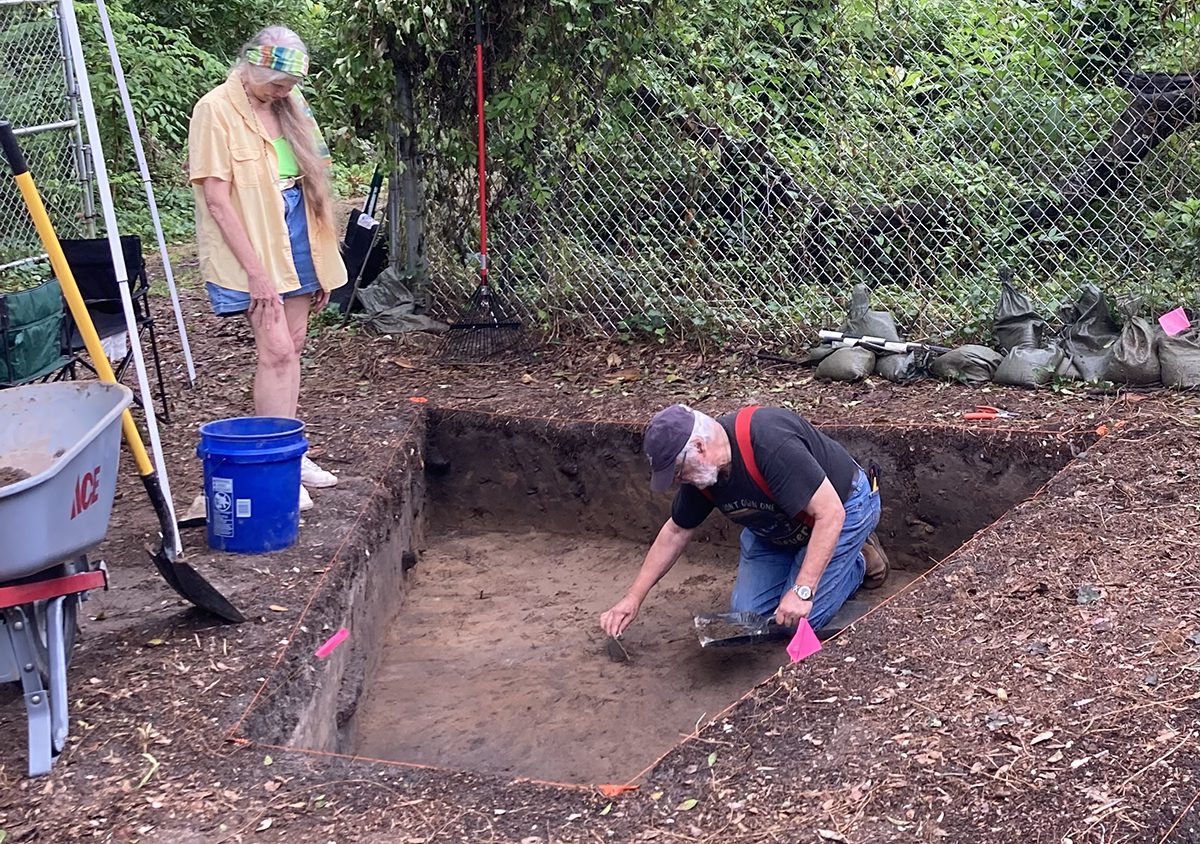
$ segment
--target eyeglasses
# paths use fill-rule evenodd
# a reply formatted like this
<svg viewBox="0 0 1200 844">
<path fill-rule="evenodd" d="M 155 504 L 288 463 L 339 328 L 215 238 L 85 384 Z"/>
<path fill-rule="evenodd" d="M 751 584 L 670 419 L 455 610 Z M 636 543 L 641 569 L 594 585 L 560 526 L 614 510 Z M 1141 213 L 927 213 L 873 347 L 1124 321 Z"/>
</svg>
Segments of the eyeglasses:
<svg viewBox="0 0 1200 844">
<path fill-rule="evenodd" d="M 675 466 L 673 476 L 673 484 L 677 485 L 682 483 L 681 475 L 685 467 L 687 456 L 691 447 L 689 443 L 680 453 L 675 462 Z"/>
</svg>

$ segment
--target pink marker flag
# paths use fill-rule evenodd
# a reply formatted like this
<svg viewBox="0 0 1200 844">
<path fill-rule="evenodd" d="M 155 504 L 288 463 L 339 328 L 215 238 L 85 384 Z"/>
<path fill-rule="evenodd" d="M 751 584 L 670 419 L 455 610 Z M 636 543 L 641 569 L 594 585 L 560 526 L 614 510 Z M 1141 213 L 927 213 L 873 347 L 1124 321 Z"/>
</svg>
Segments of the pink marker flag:
<svg viewBox="0 0 1200 844">
<path fill-rule="evenodd" d="M 1159 317 L 1158 320 L 1165 333 L 1169 336 L 1175 336 L 1187 330 L 1190 326 L 1190 322 L 1186 312 L 1181 306 Z"/>
<path fill-rule="evenodd" d="M 347 629 L 343 627 L 335 633 L 322 645 L 315 651 L 315 656 L 320 659 L 325 659 L 348 637 L 349 633 Z"/>
<path fill-rule="evenodd" d="M 798 662 L 821 650 L 821 644 L 806 618 L 802 618 L 792 639 L 786 649 L 793 663 Z"/>
</svg>

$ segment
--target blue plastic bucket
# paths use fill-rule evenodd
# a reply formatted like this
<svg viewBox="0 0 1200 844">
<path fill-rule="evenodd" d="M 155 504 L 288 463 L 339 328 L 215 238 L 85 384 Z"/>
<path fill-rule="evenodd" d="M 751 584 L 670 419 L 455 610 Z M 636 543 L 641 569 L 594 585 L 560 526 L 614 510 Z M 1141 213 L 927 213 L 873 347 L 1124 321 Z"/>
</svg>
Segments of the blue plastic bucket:
<svg viewBox="0 0 1200 844">
<path fill-rule="evenodd" d="M 294 419 L 266 417 L 245 417 L 214 421 L 201 426 L 197 456 L 203 460 L 204 490 L 206 498 L 207 538 L 210 548 L 220 551 L 255 554 L 288 548 L 296 541 L 299 531 L 299 498 L 301 459 L 308 447 L 303 423 Z"/>
</svg>

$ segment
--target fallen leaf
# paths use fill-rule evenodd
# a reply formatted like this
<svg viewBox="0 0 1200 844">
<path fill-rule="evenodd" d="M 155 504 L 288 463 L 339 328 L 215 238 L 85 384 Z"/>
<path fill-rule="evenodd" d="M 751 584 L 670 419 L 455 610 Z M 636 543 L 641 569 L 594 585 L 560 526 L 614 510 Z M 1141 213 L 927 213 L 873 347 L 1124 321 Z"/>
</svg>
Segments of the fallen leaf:
<svg viewBox="0 0 1200 844">
<path fill-rule="evenodd" d="M 280 785 L 279 781 L 272 780 L 265 783 L 263 787 L 269 793 L 273 793 L 279 789 Z"/>
<path fill-rule="evenodd" d="M 521 377 L 521 383 L 525 384 L 529 384 L 534 382 L 534 377 L 529 373 L 524 373 Z"/>
<path fill-rule="evenodd" d="M 685 811 L 689 811 L 695 808 L 699 801 L 695 798 L 688 798 L 678 805 L 677 810 Z"/>
<path fill-rule="evenodd" d="M 273 604 L 269 606 L 269 610 L 276 612 L 286 612 L 287 608 L 283 606 Z"/>
<path fill-rule="evenodd" d="M 164 645 L 165 641 L 161 639 L 156 638 L 148 641 L 146 644 L 151 647 L 156 647 Z"/>
<path fill-rule="evenodd" d="M 609 368 L 616 368 L 622 364 L 623 360 L 619 355 L 614 352 L 609 354 L 607 358 L 607 364 Z"/>
<path fill-rule="evenodd" d="M 1053 731 L 1044 731 L 1031 740 L 1031 745 L 1036 745 L 1053 738 L 1054 734 Z"/>
<path fill-rule="evenodd" d="M 655 791 L 650 796 L 653 801 L 658 801 L 664 796 L 664 792 L 660 791 Z"/>
<path fill-rule="evenodd" d="M 836 831 L 825 829 L 818 829 L 817 832 L 820 838 L 831 841 L 840 842 L 845 842 L 848 840 L 842 835 Z"/>
<path fill-rule="evenodd" d="M 273 822 L 273 818 L 266 818 L 260 822 L 256 830 L 260 832 L 268 829 L 272 826 Z"/>
<path fill-rule="evenodd" d="M 263 766 L 269 766 L 273 764 L 273 758 L 269 755 L 265 755 L 263 761 Z"/>
<path fill-rule="evenodd" d="M 609 802 L 599 813 L 602 817 L 608 815 L 611 811 L 613 807 L 613 803 Z"/>
<path fill-rule="evenodd" d="M 1063 754 L 1061 750 L 1058 750 L 1050 757 L 1047 760 L 1048 763 L 1057 763 L 1063 759 Z"/>
<path fill-rule="evenodd" d="M 707 759 L 708 766 L 711 767 L 714 765 L 717 759 L 717 754 L 715 751 L 710 753 Z"/>
<path fill-rule="evenodd" d="M 633 382 L 639 380 L 641 376 L 641 372 L 635 368 L 628 368 L 616 372 L 609 375 L 607 379 L 608 383 L 613 384 L 625 382 Z"/>
<path fill-rule="evenodd" d="M 995 695 L 999 700 L 1004 701 L 1008 700 L 1008 695 L 1006 689 L 1002 688 L 997 688 L 994 692 Z"/>
</svg>

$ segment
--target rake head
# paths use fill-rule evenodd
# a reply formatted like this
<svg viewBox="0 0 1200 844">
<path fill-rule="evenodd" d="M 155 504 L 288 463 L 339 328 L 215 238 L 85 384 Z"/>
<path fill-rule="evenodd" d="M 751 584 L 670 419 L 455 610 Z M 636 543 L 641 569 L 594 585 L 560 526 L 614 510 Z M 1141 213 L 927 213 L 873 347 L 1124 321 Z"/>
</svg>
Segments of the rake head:
<svg viewBox="0 0 1200 844">
<path fill-rule="evenodd" d="M 466 362 L 492 359 L 502 354 L 522 350 L 524 343 L 524 335 L 520 321 L 512 315 L 505 303 L 487 283 L 479 285 L 459 319 L 452 323 L 444 335 L 435 356 L 441 360 Z"/>
</svg>

